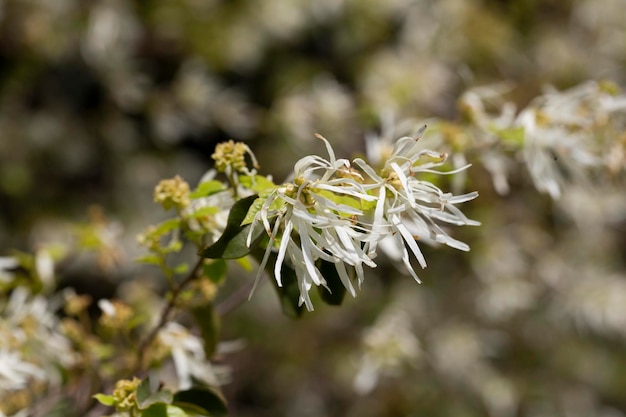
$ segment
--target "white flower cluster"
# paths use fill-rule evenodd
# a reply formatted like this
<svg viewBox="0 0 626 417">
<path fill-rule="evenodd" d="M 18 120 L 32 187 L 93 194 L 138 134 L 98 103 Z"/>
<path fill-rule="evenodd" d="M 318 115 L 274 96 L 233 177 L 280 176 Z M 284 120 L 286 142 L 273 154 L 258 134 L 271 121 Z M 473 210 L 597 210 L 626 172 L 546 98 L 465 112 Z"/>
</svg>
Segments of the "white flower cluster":
<svg viewBox="0 0 626 417">
<path fill-rule="evenodd" d="M 221 385 L 229 380 L 229 371 L 227 367 L 212 364 L 206 357 L 203 342 L 199 337 L 192 334 L 183 326 L 174 322 L 170 322 L 160 331 L 158 336 L 161 344 L 170 350 L 176 374 L 178 388 L 182 390 L 189 389 L 192 385 L 194 379 L 202 382 L 210 386 L 214 386 Z M 224 344 L 220 344 L 223 346 L 218 346 L 218 350 L 222 350 Z M 161 375 L 162 379 L 167 379 L 166 375 Z"/>
<path fill-rule="evenodd" d="M 261 195 L 262 205 L 255 214 L 253 223 L 262 223 L 270 239 L 257 279 L 260 277 L 272 250 L 278 250 L 273 273 L 278 284 L 282 286 L 281 271 L 286 257 L 295 270 L 300 290 L 300 303 L 312 310 L 313 306 L 308 293 L 312 286 L 327 286 L 318 264 L 321 260 L 333 264 L 345 288 L 354 296 L 355 290 L 350 277 L 350 269 L 354 270 L 359 286 L 364 278 L 364 266 L 374 267 L 378 248 L 388 248 L 399 255 L 409 273 L 419 282 L 410 260 L 411 253 L 423 269 L 427 264 L 417 242 L 419 240 L 442 243 L 457 249 L 467 251 L 469 246 L 449 236 L 440 224 L 467 225 L 478 225 L 478 222 L 468 219 L 455 205 L 478 197 L 476 192 L 456 196 L 444 192 L 431 182 L 419 178 L 422 173 L 441 173 L 433 169 L 446 162 L 447 155 L 422 148 L 418 141 L 424 128 L 416 136 L 400 138 L 378 171 L 362 159 L 355 159 L 352 164 L 347 159 L 337 159 L 331 146 L 327 140 L 317 135 L 325 144 L 329 155 L 328 160 L 318 156 L 308 156 L 295 163 L 294 181 L 277 187 Z"/>
<path fill-rule="evenodd" d="M 514 105 L 504 100 L 503 95 L 508 89 L 506 85 L 476 88 L 465 93 L 460 102 L 468 112 L 473 124 L 478 131 L 476 135 L 478 142 L 486 142 L 485 149 L 496 143 L 507 145 L 520 150 L 519 155 L 526 165 L 535 187 L 555 199 L 559 198 L 565 185 L 569 183 L 588 184 L 589 170 L 595 167 L 605 167 L 609 173 L 620 173 L 626 165 L 626 150 L 623 133 L 626 126 L 626 96 L 618 94 L 611 85 L 593 82 L 588 82 L 566 91 L 561 92 L 551 89 L 531 102 L 528 106 L 518 113 Z M 501 193 L 507 193 L 509 188 L 507 177 L 511 161 L 502 153 L 492 147 L 490 151 L 482 153 L 482 161 L 485 167 L 492 175 L 496 190 Z M 495 107 L 495 113 L 488 110 Z"/>
<path fill-rule="evenodd" d="M 14 290 L 6 300 L 0 300 L 0 404 L 12 395 L 23 390 L 35 390 L 32 385 L 35 381 L 41 382 L 41 387 L 47 386 L 53 386 L 61 383 L 60 369 L 65 369 L 71 366 L 76 360 L 68 339 L 60 333 L 58 320 L 54 313 L 58 303 L 54 299 L 50 302 L 42 296 L 33 296 L 24 288 L 19 288 Z M 0 406 L 0 416 L 3 410 Z"/>
</svg>

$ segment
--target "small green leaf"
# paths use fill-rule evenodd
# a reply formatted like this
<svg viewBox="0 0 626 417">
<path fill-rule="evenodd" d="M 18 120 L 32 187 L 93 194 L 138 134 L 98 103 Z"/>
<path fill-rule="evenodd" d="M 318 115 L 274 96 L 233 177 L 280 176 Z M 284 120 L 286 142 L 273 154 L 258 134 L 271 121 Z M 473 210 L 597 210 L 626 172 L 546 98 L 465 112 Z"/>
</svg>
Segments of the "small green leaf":
<svg viewBox="0 0 626 417">
<path fill-rule="evenodd" d="M 173 239 L 167 246 L 162 249 L 166 253 L 178 252 L 182 249 L 183 245 L 182 241 L 178 239 Z"/>
<path fill-rule="evenodd" d="M 181 224 L 181 220 L 178 218 L 172 218 L 165 221 L 159 224 L 156 228 L 151 234 L 158 236 L 162 236 L 166 234 L 175 229 L 179 228 Z"/>
<path fill-rule="evenodd" d="M 213 354 L 219 340 L 219 335 L 220 325 L 219 316 L 216 312 L 212 303 L 208 303 L 208 304 L 192 308 L 191 311 L 199 328 L 203 342 L 205 354 L 207 358 L 210 358 Z"/>
<path fill-rule="evenodd" d="M 266 201 L 270 196 L 273 189 L 260 192 L 257 198 L 249 209 L 247 214 L 241 224 L 244 225 L 252 223 L 255 217 L 262 208 Z M 277 198 L 272 201 L 269 207 L 269 211 L 278 211 L 282 209 L 287 203 L 281 198 Z"/>
<path fill-rule="evenodd" d="M 318 285 L 317 289 L 323 301 L 330 305 L 341 305 L 345 296 L 346 290 L 333 263 L 319 259 L 317 262 L 317 267 L 326 281 L 328 289 Z"/>
<path fill-rule="evenodd" d="M 252 263 L 249 257 L 244 257 L 237 259 L 235 262 L 241 266 L 244 270 L 248 272 L 252 271 L 253 267 Z"/>
<path fill-rule="evenodd" d="M 150 394 L 143 402 L 139 403 L 139 408 L 143 410 L 148 408 L 155 404 L 170 404 L 173 399 L 173 394 L 168 390 L 163 390 Z"/>
<path fill-rule="evenodd" d="M 144 378 L 141 382 L 139 386 L 137 387 L 136 394 L 137 403 L 139 404 L 140 408 L 145 408 L 142 405 L 150 395 L 150 383 L 149 378 Z"/>
<path fill-rule="evenodd" d="M 94 398 L 103 405 L 108 406 L 114 406 L 116 403 L 116 398 L 111 395 L 109 395 L 101 394 L 97 394 L 93 395 L 93 399 Z"/>
<path fill-rule="evenodd" d="M 260 211 L 265 201 L 265 198 L 259 197 L 254 200 L 254 201 L 247 213 L 241 224 L 244 225 L 251 224 L 259 211 Z"/>
<path fill-rule="evenodd" d="M 242 226 L 241 224 L 245 217 L 251 205 L 258 196 L 253 195 L 237 201 L 231 209 L 227 222 L 226 227 L 221 237 L 212 245 L 204 249 L 200 254 L 202 257 L 214 259 L 235 259 L 243 257 L 250 253 L 250 249 L 257 245 L 265 232 L 261 224 L 256 224 L 252 233 L 251 248 L 246 245 L 247 239 L 250 232 L 251 225 Z"/>
<path fill-rule="evenodd" d="M 217 259 L 210 262 L 205 262 L 203 265 L 203 275 L 209 279 L 209 280 L 217 285 L 219 285 L 223 282 L 226 277 L 227 269 L 227 263 L 222 259 Z"/>
<path fill-rule="evenodd" d="M 167 405 L 162 403 L 158 403 L 152 405 L 146 409 L 141 412 L 141 417 L 190 417 L 182 408 L 174 405 Z"/>
<path fill-rule="evenodd" d="M 190 412 L 203 413 L 202 415 L 214 417 L 222 417 L 227 415 L 228 413 L 226 405 L 226 401 L 221 393 L 216 389 L 208 387 L 206 388 L 194 388 L 176 393 L 174 397 L 174 405 L 190 411 Z"/>
<path fill-rule="evenodd" d="M 178 265 L 173 269 L 173 271 L 174 273 L 179 274 L 184 274 L 189 271 L 189 265 L 186 263 L 182 263 Z"/>
<path fill-rule="evenodd" d="M 273 182 L 266 177 L 258 175 L 252 176 L 243 175 L 239 177 L 239 182 L 245 187 L 254 191 L 258 193 L 263 191 L 269 189 L 275 188 L 276 186 Z"/>
<path fill-rule="evenodd" d="M 139 263 L 159 265 L 163 262 L 163 258 L 155 254 L 149 254 L 140 257 L 136 259 L 136 262 Z"/>
<path fill-rule="evenodd" d="M 224 184 L 219 181 L 215 180 L 209 180 L 211 181 L 206 181 L 199 184 L 197 188 L 190 194 L 190 198 L 195 199 L 209 196 L 216 193 L 224 190 L 225 188 Z"/>
<path fill-rule="evenodd" d="M 201 218 L 213 215 L 219 212 L 219 208 L 211 206 L 207 207 L 203 207 L 197 210 L 190 215 L 191 218 Z"/>
</svg>

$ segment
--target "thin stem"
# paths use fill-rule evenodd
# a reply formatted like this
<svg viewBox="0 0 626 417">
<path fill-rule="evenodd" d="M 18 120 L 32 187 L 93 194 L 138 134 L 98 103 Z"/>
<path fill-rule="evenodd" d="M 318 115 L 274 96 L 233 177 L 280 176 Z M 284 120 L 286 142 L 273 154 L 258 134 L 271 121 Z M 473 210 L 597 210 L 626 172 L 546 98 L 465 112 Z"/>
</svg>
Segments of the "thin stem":
<svg viewBox="0 0 626 417">
<path fill-rule="evenodd" d="M 157 324 L 142 341 L 139 345 L 137 355 L 137 362 L 135 366 L 135 373 L 143 370 L 143 363 L 145 356 L 146 350 L 156 337 L 158 333 L 169 321 L 172 313 L 176 307 L 177 301 L 180 294 L 196 277 L 203 263 L 203 258 L 200 258 L 188 276 L 172 289 L 170 298 L 167 304 L 163 309 Z"/>
</svg>

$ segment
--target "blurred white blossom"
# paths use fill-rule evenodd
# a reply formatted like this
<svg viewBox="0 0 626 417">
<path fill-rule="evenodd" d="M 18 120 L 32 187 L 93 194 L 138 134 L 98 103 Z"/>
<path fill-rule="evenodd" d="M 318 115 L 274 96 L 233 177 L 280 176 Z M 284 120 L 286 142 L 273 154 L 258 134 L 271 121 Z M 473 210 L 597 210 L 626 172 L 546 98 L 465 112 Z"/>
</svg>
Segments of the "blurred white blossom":
<svg viewBox="0 0 626 417">
<path fill-rule="evenodd" d="M 403 310 L 390 308 L 377 319 L 373 326 L 365 330 L 363 337 L 363 352 L 358 362 L 359 369 L 354 381 L 354 389 L 361 394 L 365 394 L 374 389 L 380 377 L 398 375 L 405 369 L 415 367 L 418 363 L 421 353 L 419 341 L 412 330 L 410 316 Z"/>
<path fill-rule="evenodd" d="M 164 328 L 159 331 L 158 338 L 161 344 L 170 350 L 176 372 L 178 385 L 178 389 L 182 390 L 191 388 L 194 379 L 211 386 L 216 386 L 225 383 L 229 377 L 228 369 L 223 366 L 218 366 L 211 364 L 205 355 L 204 346 L 204 342 L 198 337 L 190 333 L 186 327 L 174 322 L 170 322 Z"/>
<path fill-rule="evenodd" d="M 0 300 L 0 402 L 21 390 L 33 390 L 32 381 L 39 381 L 44 383 L 39 389 L 45 386 L 53 387 L 61 383 L 62 379 L 61 370 L 70 368 L 76 359 L 69 341 L 59 332 L 59 322 L 54 313 L 60 300 L 49 300 L 42 296 L 32 296 L 27 289 L 21 287 L 13 290 L 9 298 L 5 300 Z M 34 391 L 30 393 L 35 396 L 40 393 Z"/>
</svg>

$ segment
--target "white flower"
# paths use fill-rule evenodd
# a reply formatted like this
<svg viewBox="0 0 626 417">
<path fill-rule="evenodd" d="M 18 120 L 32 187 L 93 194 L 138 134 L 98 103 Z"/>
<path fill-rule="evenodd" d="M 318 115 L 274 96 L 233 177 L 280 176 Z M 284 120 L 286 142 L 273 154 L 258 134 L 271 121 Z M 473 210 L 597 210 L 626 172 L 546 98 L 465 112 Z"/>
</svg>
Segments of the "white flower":
<svg viewBox="0 0 626 417">
<path fill-rule="evenodd" d="M 0 349 L 0 391 L 5 391 L 24 389 L 32 379 L 44 380 L 46 376 L 45 371 L 39 367 L 31 363 L 23 361 L 20 354 L 6 349 Z"/>
<path fill-rule="evenodd" d="M 226 368 L 215 366 L 206 358 L 202 340 L 198 337 L 193 335 L 184 327 L 177 323 L 169 322 L 159 333 L 159 339 L 161 343 L 170 349 L 178 380 L 179 390 L 189 389 L 192 385 L 192 378 L 212 386 L 219 385 L 223 383 L 227 376 Z"/>
<path fill-rule="evenodd" d="M 415 175 L 421 172 L 434 173 L 442 173 L 432 169 L 444 163 L 448 155 L 424 149 L 417 142 L 425 129 L 425 125 L 418 133 L 417 138 L 403 137 L 397 141 L 392 153 L 386 161 L 384 167 L 379 174 L 363 160 L 359 159 L 354 161 L 373 181 L 373 187 L 379 188 L 372 229 L 373 239 L 368 239 L 368 249 L 370 254 L 376 251 L 378 243 L 386 239 L 390 241 L 385 247 L 392 248 L 391 254 L 398 253 L 410 274 L 419 282 L 419 278 L 410 264 L 410 259 L 405 242 L 423 269 L 426 267 L 426 261 L 416 241 L 421 239 L 442 243 L 457 249 L 467 251 L 469 246 L 449 236 L 437 223 L 441 222 L 457 225 L 479 225 L 480 223 L 467 218 L 455 205 L 476 198 L 478 193 L 474 192 L 456 196 L 444 192 L 430 182 L 417 179 Z M 447 174 L 455 173 L 468 167 L 464 166 Z"/>
<path fill-rule="evenodd" d="M 61 300 L 53 298 L 49 300 L 40 296 L 32 296 L 23 286 L 13 290 L 8 300 L 0 299 L 0 404 L 8 397 L 22 391 L 29 391 L 35 395 L 41 394 L 43 387 L 53 389 L 62 383 L 62 374 L 75 363 L 75 357 L 68 340 L 58 330 L 58 318 L 53 314 Z M 28 409 L 20 411 L 17 415 L 28 415 Z M 35 389 L 31 383 L 35 381 L 42 381 Z"/>
<path fill-rule="evenodd" d="M 442 243 L 461 250 L 469 250 L 469 246 L 450 237 L 439 224 L 478 225 L 478 222 L 469 219 L 454 205 L 476 198 L 476 192 L 456 196 L 444 192 L 431 183 L 415 178 L 418 173 L 442 173 L 433 169 L 443 164 L 448 155 L 422 149 L 415 138 L 405 137 L 398 140 L 392 150 L 387 153 L 384 165 L 379 174 L 361 158 L 353 161 L 361 171 L 354 169 L 348 160 L 335 158 L 332 148 L 326 139 L 317 135 L 325 143 L 329 156 L 328 160 L 315 156 L 305 157 L 296 163 L 293 182 L 275 188 L 263 195 L 254 209 L 252 224 L 262 224 L 270 238 L 257 277 L 257 283 L 273 251 L 277 252 L 274 270 L 275 281 L 282 287 L 282 269 L 286 258 L 295 271 L 300 291 L 299 302 L 312 311 L 313 307 L 308 292 L 314 286 L 326 286 L 326 282 L 318 267 L 319 260 L 333 264 L 341 281 L 350 294 L 355 296 L 355 290 L 350 278 L 349 269 L 354 269 L 359 286 L 364 278 L 364 266 L 377 267 L 373 260 L 377 255 L 378 246 L 401 259 L 414 278 L 420 282 L 411 265 L 406 243 L 423 268 L 427 264 L 415 239 Z M 465 169 L 467 165 L 447 173 L 452 174 Z M 247 241 L 249 246 L 254 228 L 252 227 Z M 425 126 L 418 131 L 418 138 L 424 130 Z"/>
<path fill-rule="evenodd" d="M 256 215 L 253 222 L 262 222 L 270 238 L 257 278 L 261 276 L 275 242 L 278 246 L 274 274 L 278 285 L 282 286 L 281 272 L 284 259 L 288 258 L 296 272 L 300 291 L 300 304 L 304 304 L 310 310 L 314 309 L 308 293 L 312 286 L 326 286 L 326 281 L 315 264 L 318 259 L 333 263 L 342 282 L 348 291 L 354 296 L 355 292 L 345 265 L 354 267 L 360 284 L 363 279 L 363 264 L 374 267 L 375 263 L 364 251 L 361 243 L 368 237 L 369 231 L 355 223 L 354 218 L 364 214 L 362 210 L 346 203 L 338 201 L 332 196 L 347 197 L 358 203 L 362 201 L 374 201 L 375 197 L 367 194 L 363 186 L 351 176 L 359 175 L 351 171 L 349 162 L 344 159 L 337 160 L 331 147 L 327 140 L 318 135 L 324 142 L 329 154 L 329 161 L 317 156 L 308 156 L 295 163 L 294 182 L 276 188 L 266 197 L 262 207 Z M 335 175 L 339 173 L 347 176 Z"/>
</svg>

